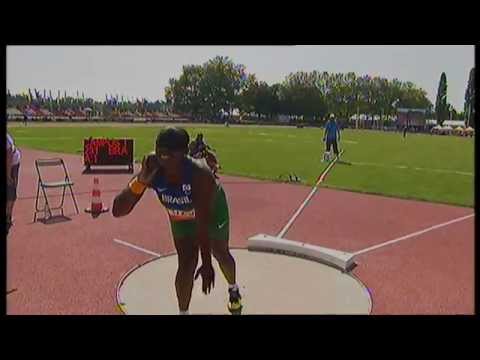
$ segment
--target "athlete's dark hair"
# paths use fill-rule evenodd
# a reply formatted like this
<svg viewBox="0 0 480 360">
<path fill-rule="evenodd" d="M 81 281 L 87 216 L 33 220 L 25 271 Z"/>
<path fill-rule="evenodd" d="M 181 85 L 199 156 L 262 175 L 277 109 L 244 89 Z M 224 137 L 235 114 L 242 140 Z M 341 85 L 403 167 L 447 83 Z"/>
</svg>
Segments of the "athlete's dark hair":
<svg viewBox="0 0 480 360">
<path fill-rule="evenodd" d="M 186 130 L 182 128 L 174 127 L 168 127 L 161 130 L 158 135 L 156 139 L 156 148 L 163 147 L 167 149 L 175 151 L 178 150 L 183 150 L 187 151 L 190 140 L 189 136 Z"/>
</svg>

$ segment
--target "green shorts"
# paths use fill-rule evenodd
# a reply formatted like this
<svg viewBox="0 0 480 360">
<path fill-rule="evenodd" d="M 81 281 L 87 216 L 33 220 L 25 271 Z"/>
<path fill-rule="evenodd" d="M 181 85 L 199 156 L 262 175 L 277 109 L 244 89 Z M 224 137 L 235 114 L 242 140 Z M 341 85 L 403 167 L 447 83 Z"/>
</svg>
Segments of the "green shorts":
<svg viewBox="0 0 480 360">
<path fill-rule="evenodd" d="M 211 212 L 209 227 L 209 234 L 210 240 L 229 241 L 229 211 L 225 193 L 222 187 L 218 186 Z M 171 228 L 173 236 L 177 239 L 182 238 L 192 238 L 196 236 L 196 220 L 190 221 L 171 221 Z"/>
</svg>

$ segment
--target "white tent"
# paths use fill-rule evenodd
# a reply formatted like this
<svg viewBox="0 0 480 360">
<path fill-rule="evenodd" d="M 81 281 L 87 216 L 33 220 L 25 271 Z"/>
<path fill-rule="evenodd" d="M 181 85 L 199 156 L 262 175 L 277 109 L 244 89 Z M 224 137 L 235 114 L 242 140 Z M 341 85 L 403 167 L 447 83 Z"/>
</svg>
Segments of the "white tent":
<svg viewBox="0 0 480 360">
<path fill-rule="evenodd" d="M 453 133 L 453 128 L 450 126 L 443 126 L 442 128 L 442 132 L 443 134 L 447 134 L 449 135 Z"/>
<path fill-rule="evenodd" d="M 23 113 L 19 110 L 15 108 L 9 108 L 8 107 L 7 112 L 8 119 L 12 120 L 17 119 L 22 119 L 23 117 Z"/>
<path fill-rule="evenodd" d="M 19 110 L 15 108 L 8 108 L 7 110 L 7 114 L 10 116 L 20 115 L 20 116 L 24 114 Z"/>
<path fill-rule="evenodd" d="M 458 127 L 465 127 L 465 121 L 461 120 L 446 120 L 443 122 L 443 126 Z"/>
</svg>

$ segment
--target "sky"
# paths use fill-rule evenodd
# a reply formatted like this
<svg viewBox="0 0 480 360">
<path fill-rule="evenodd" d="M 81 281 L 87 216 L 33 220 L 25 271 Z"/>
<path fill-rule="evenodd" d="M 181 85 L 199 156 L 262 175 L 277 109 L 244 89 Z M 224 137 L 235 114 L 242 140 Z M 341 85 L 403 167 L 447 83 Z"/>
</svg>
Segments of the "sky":
<svg viewBox="0 0 480 360">
<path fill-rule="evenodd" d="M 465 91 L 470 71 L 474 64 L 474 45 L 303 45 L 299 46 L 7 46 L 7 88 L 13 93 L 19 93 L 28 89 L 51 90 L 54 98 L 59 90 L 73 96 L 77 91 L 97 100 L 104 100 L 106 95 L 123 95 L 130 98 L 143 97 L 149 100 L 164 99 L 164 90 L 170 77 L 178 78 L 184 64 L 201 64 L 218 55 L 230 57 L 234 62 L 245 65 L 248 73 L 255 73 L 258 79 L 271 84 L 282 81 L 289 73 L 300 71 L 355 72 L 358 76 L 366 74 L 404 81 L 410 81 L 427 91 L 429 97 L 434 105 L 441 73 L 446 72 L 448 85 L 448 101 L 459 111 L 463 110 Z"/>
</svg>

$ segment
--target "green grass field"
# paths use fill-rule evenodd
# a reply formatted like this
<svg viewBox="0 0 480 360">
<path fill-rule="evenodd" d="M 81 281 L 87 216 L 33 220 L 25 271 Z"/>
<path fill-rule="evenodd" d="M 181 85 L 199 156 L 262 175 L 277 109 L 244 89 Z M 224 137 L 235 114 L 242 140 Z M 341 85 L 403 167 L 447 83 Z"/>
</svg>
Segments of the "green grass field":
<svg viewBox="0 0 480 360">
<path fill-rule="evenodd" d="M 346 151 L 342 159 L 352 164 L 336 164 L 323 185 L 327 187 L 412 199 L 451 204 L 470 207 L 474 207 L 474 138 L 465 138 L 409 134 L 405 142 L 399 133 L 347 130 L 343 132 L 341 147 Z M 305 184 L 313 185 L 326 165 L 320 161 L 323 150 L 322 138 L 324 130 L 307 128 L 243 127 L 232 127 L 214 126 L 194 127 L 186 126 L 192 139 L 199 131 L 203 132 L 208 143 L 217 150 L 217 155 L 223 168 L 223 174 L 278 180 L 279 176 L 288 173 L 294 173 L 301 177 Z M 135 138 L 135 157 L 138 161 L 146 153 L 153 150 L 154 140 L 160 126 L 107 126 L 97 127 L 77 125 L 69 126 L 59 124 L 55 126 L 9 126 L 9 131 L 14 137 L 19 147 L 80 154 L 84 137 Z"/>
</svg>

